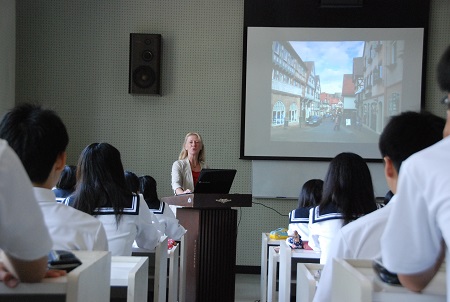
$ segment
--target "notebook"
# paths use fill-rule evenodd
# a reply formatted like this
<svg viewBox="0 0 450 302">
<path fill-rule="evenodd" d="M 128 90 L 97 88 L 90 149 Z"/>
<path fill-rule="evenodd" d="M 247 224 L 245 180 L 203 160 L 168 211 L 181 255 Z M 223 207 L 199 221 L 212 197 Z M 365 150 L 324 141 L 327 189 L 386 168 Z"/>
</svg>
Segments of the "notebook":
<svg viewBox="0 0 450 302">
<path fill-rule="evenodd" d="M 194 193 L 207 193 L 228 194 L 232 185 L 237 170 L 233 169 L 202 169 L 197 183 L 194 189 Z"/>
</svg>

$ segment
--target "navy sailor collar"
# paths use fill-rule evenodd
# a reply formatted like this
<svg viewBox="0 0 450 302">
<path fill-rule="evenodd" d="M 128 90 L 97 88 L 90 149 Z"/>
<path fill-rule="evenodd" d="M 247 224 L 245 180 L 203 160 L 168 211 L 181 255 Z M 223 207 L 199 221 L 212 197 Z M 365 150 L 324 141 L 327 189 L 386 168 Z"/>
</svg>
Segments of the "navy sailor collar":
<svg viewBox="0 0 450 302">
<path fill-rule="evenodd" d="M 331 204 L 327 205 L 324 209 L 320 210 L 320 206 L 318 206 L 314 207 L 312 213 L 311 212 L 312 218 L 312 223 L 314 223 L 328 220 L 339 219 L 344 219 L 343 215 L 338 209 L 335 205 Z"/>
</svg>

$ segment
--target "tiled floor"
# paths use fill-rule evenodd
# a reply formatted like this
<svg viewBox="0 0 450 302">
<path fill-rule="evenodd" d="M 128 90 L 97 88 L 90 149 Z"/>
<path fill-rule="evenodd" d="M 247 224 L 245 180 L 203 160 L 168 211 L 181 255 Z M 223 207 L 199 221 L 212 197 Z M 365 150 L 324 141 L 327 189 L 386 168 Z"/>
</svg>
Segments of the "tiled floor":
<svg viewBox="0 0 450 302">
<path fill-rule="evenodd" d="M 235 290 L 235 302 L 254 302 L 260 300 L 260 275 L 248 274 L 236 274 L 235 281 L 236 279 Z"/>
</svg>

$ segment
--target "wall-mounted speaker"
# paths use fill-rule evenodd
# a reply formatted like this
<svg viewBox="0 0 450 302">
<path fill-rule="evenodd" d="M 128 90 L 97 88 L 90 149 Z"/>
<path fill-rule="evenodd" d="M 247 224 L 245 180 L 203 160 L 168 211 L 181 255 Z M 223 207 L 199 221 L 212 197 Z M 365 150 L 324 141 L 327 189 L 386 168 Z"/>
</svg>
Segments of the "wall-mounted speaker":
<svg viewBox="0 0 450 302">
<path fill-rule="evenodd" d="M 130 49 L 129 72 L 129 93 L 132 94 L 161 95 L 161 61 L 162 39 L 160 34 L 148 34 L 130 33 Z"/>
</svg>

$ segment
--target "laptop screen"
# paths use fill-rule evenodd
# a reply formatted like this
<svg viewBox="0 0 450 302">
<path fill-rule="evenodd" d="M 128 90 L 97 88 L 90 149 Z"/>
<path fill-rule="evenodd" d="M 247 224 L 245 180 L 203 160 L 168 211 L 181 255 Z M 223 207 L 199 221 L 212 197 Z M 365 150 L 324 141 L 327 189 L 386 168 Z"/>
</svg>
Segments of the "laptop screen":
<svg viewBox="0 0 450 302">
<path fill-rule="evenodd" d="M 202 169 L 197 183 L 194 189 L 194 193 L 209 193 L 228 194 L 233 182 L 237 170 L 233 169 Z"/>
</svg>

